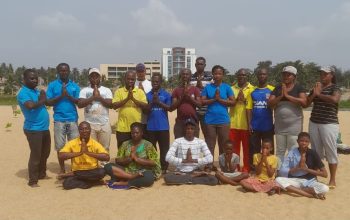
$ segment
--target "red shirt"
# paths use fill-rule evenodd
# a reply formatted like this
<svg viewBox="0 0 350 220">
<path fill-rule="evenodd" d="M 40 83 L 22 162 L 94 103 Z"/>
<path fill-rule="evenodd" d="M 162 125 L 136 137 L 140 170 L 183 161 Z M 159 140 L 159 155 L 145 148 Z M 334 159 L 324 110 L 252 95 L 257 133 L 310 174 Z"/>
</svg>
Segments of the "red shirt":
<svg viewBox="0 0 350 220">
<path fill-rule="evenodd" d="M 196 107 L 193 103 L 192 105 L 191 101 L 187 99 L 189 98 L 184 98 L 179 106 L 178 105 L 177 112 L 177 116 L 176 120 L 185 120 L 191 117 L 197 121 L 198 121 L 198 119 L 196 113 Z M 193 86 L 190 86 L 188 92 L 191 97 L 195 99 L 198 97 L 200 97 L 200 91 L 197 87 Z M 184 88 L 182 87 L 178 87 L 174 89 L 172 93 L 172 98 L 175 98 L 179 100 L 182 95 L 183 95 Z"/>
</svg>

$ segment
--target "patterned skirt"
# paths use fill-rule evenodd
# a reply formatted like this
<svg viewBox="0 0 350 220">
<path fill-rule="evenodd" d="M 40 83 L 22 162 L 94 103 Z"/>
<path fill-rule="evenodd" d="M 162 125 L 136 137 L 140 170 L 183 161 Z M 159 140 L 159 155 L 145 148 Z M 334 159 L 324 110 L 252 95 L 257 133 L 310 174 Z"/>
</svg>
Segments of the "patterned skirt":
<svg viewBox="0 0 350 220">
<path fill-rule="evenodd" d="M 264 192 L 264 193 L 268 192 L 278 185 L 274 180 L 269 180 L 265 182 L 261 182 L 258 178 L 254 177 L 250 177 L 241 181 L 245 183 L 245 184 L 250 185 L 255 191 L 260 192 Z"/>
</svg>

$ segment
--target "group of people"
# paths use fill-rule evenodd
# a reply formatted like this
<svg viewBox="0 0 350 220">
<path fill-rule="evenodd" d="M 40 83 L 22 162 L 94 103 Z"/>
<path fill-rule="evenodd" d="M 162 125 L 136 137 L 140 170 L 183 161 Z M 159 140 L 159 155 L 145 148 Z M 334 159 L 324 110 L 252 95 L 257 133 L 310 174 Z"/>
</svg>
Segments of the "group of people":
<svg viewBox="0 0 350 220">
<path fill-rule="evenodd" d="M 327 191 L 336 186 L 335 178 L 338 161 L 336 141 L 339 130 L 338 114 L 338 103 L 340 99 L 340 90 L 336 83 L 336 77 L 333 68 L 325 67 L 320 69 L 320 80 L 308 94 L 300 84 L 296 83 L 297 69 L 291 65 L 282 69 L 282 83 L 275 87 L 268 84 L 268 68 L 259 68 L 256 73 L 258 85 L 254 86 L 248 82 L 248 70 L 239 69 L 236 74 L 237 82 L 232 86 L 223 82 L 225 68 L 215 64 L 211 72 L 205 71 L 206 59 L 198 56 L 195 63 L 196 71 L 193 75 L 190 69 L 183 68 L 179 74 L 179 85 L 170 93 L 162 87 L 162 74 L 153 74 L 150 81 L 145 78 L 146 69 L 143 63 L 137 64 L 136 69 L 127 71 L 124 78 L 124 85 L 117 89 L 113 95 L 111 90 L 101 85 L 101 72 L 96 68 L 89 69 L 89 86 L 81 89 L 78 85 L 69 79 L 70 65 L 61 62 L 57 67 L 58 78 L 48 85 L 47 91 L 37 89 L 38 75 L 33 69 L 26 69 L 23 75 L 23 86 L 18 94 L 17 99 L 25 118 L 24 129 L 31 151 L 28 165 L 29 179 L 28 186 L 38 187 L 38 180 L 46 178 L 46 161 L 50 153 L 51 141 L 49 127 L 49 115 L 45 106 L 53 106 L 54 138 L 60 169 L 59 178 L 64 179 L 63 184 L 64 189 L 87 188 L 100 183 L 106 174 L 112 178 L 107 182 L 108 186 L 115 188 L 145 187 L 150 186 L 162 175 L 166 184 L 203 184 L 210 185 L 223 184 L 240 185 L 248 191 L 273 193 L 279 192 L 281 188 L 304 196 L 324 199 Z M 115 127 L 118 151 L 114 163 L 110 163 L 109 149 L 112 132 L 109 117 L 109 108 L 118 111 L 118 119 Z M 303 109 L 309 105 L 313 104 L 308 133 L 303 131 Z M 170 144 L 170 130 L 168 112 L 177 110 L 177 115 L 173 129 L 175 140 Z M 329 165 L 330 179 L 327 185 L 317 181 L 317 176 L 327 177 L 327 172 L 322 161 L 325 157 Z M 214 164 L 216 142 L 218 142 L 220 171 Z M 84 121 L 78 125 L 77 106 L 84 109 Z M 64 161 L 71 159 L 72 171 L 66 172 Z M 201 129 L 205 140 L 198 138 Z M 239 163 L 242 148 L 243 164 Z M 169 172 L 169 164 L 176 168 Z"/>
</svg>

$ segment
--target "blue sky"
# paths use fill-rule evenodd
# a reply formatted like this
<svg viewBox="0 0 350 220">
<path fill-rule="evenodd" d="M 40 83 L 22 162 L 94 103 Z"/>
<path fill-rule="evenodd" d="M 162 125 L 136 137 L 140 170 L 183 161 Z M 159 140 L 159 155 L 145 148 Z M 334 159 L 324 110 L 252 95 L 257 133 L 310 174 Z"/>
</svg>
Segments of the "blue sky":
<svg viewBox="0 0 350 220">
<path fill-rule="evenodd" d="M 0 41 L 0 62 L 11 63 L 15 66 L 40 67 L 56 66 L 59 62 L 68 62 L 72 67 L 85 68 L 97 66 L 102 63 L 123 63 L 140 62 L 148 60 L 160 60 L 162 47 L 180 46 L 196 48 L 197 55 L 207 57 L 207 68 L 219 63 L 233 72 L 241 67 L 254 68 L 258 61 L 270 60 L 274 63 L 299 59 L 305 62 L 315 62 L 321 65 L 335 65 L 344 69 L 350 69 L 350 1 L 332 0 L 287 1 L 283 0 L 248 0 L 244 1 L 228 0 L 207 1 L 185 0 L 137 0 L 133 1 L 105 0 L 96 1 L 86 0 L 33 0 L 29 1 L 1 0 L 0 19 L 1 28 Z"/>
</svg>

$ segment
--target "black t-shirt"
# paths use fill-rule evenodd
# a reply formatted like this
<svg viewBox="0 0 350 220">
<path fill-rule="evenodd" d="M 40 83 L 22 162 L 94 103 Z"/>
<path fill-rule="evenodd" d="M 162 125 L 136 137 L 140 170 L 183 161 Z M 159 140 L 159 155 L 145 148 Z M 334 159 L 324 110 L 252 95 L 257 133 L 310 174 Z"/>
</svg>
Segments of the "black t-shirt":
<svg viewBox="0 0 350 220">
<path fill-rule="evenodd" d="M 307 91 L 299 84 L 295 84 L 293 88 L 288 92 L 288 94 L 294 97 L 299 97 L 300 92 L 301 93 L 305 93 Z M 278 85 L 272 92 L 271 95 L 277 96 L 275 97 L 281 96 L 282 92 L 282 85 Z M 290 101 L 286 98 L 284 97 L 280 100 L 283 101 Z"/>
<path fill-rule="evenodd" d="M 324 165 L 320 158 L 316 152 L 317 151 L 311 150 L 313 149 L 308 149 L 306 153 L 306 164 L 309 169 L 316 170 L 320 169 L 324 167 Z M 312 174 L 308 173 L 306 175 L 295 177 L 297 176 L 289 176 L 293 178 L 298 178 L 307 179 L 309 180 L 315 178 L 316 176 Z"/>
</svg>

